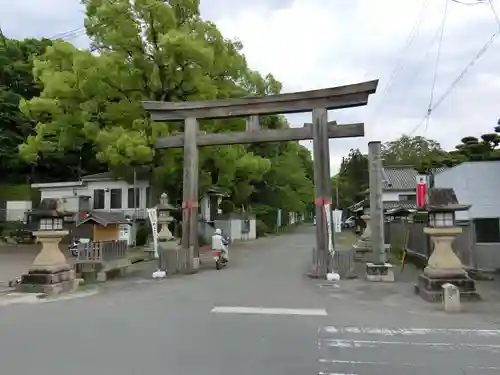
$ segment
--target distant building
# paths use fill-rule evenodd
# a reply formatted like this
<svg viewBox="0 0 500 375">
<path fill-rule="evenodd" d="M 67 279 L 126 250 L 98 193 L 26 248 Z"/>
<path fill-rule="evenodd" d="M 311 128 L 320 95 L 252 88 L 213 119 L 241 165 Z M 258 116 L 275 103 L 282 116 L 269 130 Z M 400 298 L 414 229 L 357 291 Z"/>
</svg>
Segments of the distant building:
<svg viewBox="0 0 500 375">
<path fill-rule="evenodd" d="M 472 246 L 471 258 L 474 265 L 480 268 L 489 268 L 500 269 L 500 160 L 465 162 L 454 167 L 442 171 L 434 175 L 434 187 L 453 188 L 460 203 L 471 205 L 470 210 L 456 213 L 456 219 L 465 223 L 469 229 Z"/>
<path fill-rule="evenodd" d="M 384 166 L 382 170 L 383 186 L 382 198 L 384 211 L 404 209 L 407 210 L 417 210 L 416 193 L 417 186 L 416 179 L 418 173 L 414 166 Z M 349 208 L 353 211 L 357 211 L 361 210 L 365 201 L 361 201 Z M 444 170 L 444 168 L 438 168 L 435 173 L 438 173 Z"/>
<path fill-rule="evenodd" d="M 111 212 L 116 211 L 122 212 L 126 215 L 138 219 L 142 219 L 147 218 L 147 207 L 149 207 L 150 185 L 148 180 L 144 178 L 139 178 L 134 185 L 122 179 L 115 179 L 110 172 L 102 173 L 84 176 L 80 181 L 42 183 L 35 183 L 30 186 L 40 190 L 41 200 L 49 198 L 60 198 L 66 201 L 66 205 L 73 203 L 78 196 L 78 203 L 75 203 L 71 210 L 75 212 L 86 210 L 107 211 Z M 87 199 L 88 206 L 81 202 Z"/>
</svg>

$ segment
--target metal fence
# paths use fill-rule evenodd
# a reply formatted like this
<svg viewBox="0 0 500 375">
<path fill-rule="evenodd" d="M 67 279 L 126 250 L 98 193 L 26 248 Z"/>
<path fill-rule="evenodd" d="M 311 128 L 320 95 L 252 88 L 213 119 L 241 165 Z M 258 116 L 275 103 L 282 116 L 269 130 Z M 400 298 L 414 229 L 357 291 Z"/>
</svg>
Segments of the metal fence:
<svg viewBox="0 0 500 375">
<path fill-rule="evenodd" d="M 22 224 L 28 222 L 28 214 L 29 210 L 23 209 L 12 209 L 0 208 L 0 223 Z M 125 215 L 138 220 L 143 220 L 148 219 L 147 209 L 115 209 L 111 210 L 90 210 L 91 211 L 117 212 L 121 212 Z M 89 211 L 89 210 L 82 210 L 78 212 L 71 212 L 75 219 L 80 215 Z"/>
</svg>

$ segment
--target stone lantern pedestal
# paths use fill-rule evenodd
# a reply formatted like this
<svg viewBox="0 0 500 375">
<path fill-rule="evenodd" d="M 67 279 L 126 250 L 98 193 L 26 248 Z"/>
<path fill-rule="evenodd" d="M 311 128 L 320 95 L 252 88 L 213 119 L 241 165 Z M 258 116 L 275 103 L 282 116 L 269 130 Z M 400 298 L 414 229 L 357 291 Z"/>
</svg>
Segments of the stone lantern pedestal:
<svg viewBox="0 0 500 375">
<path fill-rule="evenodd" d="M 59 248 L 59 244 L 62 238 L 69 234 L 69 231 L 63 229 L 63 214 L 55 210 L 45 209 L 38 214 L 43 218 L 40 219 L 39 230 L 32 233 L 42 245 L 41 250 L 30 267 L 27 274 L 21 275 L 21 282 L 16 286 L 17 292 L 40 293 L 44 293 L 49 295 L 53 295 L 65 292 L 75 291 L 78 285 L 75 274 L 64 255 Z M 44 202 L 47 204 L 56 204 L 53 202 Z"/>
<path fill-rule="evenodd" d="M 429 200 L 427 207 L 429 214 L 429 227 L 424 228 L 424 232 L 429 235 L 434 246 L 434 249 L 422 274 L 419 276 L 416 290 L 423 299 L 432 302 L 440 302 L 443 297 L 443 285 L 451 284 L 458 288 L 461 299 L 470 300 L 476 300 L 480 298 L 476 291 L 475 285 L 475 281 L 469 277 L 460 260 L 453 250 L 452 244 L 458 234 L 462 233 L 462 228 L 458 227 L 455 220 L 455 211 L 461 211 L 468 210 L 470 206 L 458 204 L 458 201 L 452 189 L 431 189 Z"/>
</svg>

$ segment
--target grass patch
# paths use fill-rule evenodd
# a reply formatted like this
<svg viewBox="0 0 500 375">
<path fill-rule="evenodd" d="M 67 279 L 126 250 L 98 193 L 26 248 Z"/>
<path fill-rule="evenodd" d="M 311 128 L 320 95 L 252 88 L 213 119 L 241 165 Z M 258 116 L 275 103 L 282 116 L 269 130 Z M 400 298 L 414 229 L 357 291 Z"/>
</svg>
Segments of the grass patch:
<svg viewBox="0 0 500 375">
<path fill-rule="evenodd" d="M 22 201 L 31 200 L 39 192 L 35 189 L 31 189 L 30 185 L 26 184 L 0 184 L 0 197 L 6 200 L 17 201 Z"/>
</svg>

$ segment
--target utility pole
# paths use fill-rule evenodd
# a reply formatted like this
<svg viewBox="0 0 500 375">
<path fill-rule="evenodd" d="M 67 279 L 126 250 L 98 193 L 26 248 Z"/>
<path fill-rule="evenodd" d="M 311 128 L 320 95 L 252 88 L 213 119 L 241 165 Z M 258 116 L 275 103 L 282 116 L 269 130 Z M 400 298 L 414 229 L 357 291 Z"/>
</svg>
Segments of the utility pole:
<svg viewBox="0 0 500 375">
<path fill-rule="evenodd" d="M 374 264 L 385 264 L 386 260 L 384 237 L 384 221 L 383 214 L 382 191 L 382 171 L 381 148 L 381 141 L 373 141 L 368 144 L 369 173 L 370 195 L 370 209 L 371 235 L 371 243 L 372 243 L 374 259 L 373 260 Z"/>
</svg>

